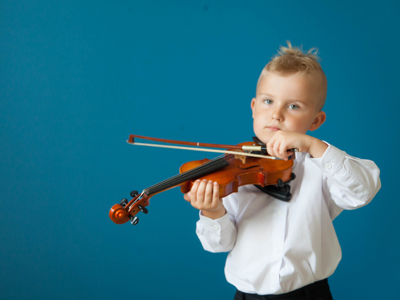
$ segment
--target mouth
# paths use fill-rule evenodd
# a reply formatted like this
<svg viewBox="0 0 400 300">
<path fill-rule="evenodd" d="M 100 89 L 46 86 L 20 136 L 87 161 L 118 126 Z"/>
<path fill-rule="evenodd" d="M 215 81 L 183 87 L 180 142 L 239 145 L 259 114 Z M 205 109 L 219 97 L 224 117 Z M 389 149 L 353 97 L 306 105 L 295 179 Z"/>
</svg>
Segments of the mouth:
<svg viewBox="0 0 400 300">
<path fill-rule="evenodd" d="M 268 129 L 272 131 L 279 131 L 280 129 L 280 128 L 273 126 L 267 126 Z"/>
</svg>

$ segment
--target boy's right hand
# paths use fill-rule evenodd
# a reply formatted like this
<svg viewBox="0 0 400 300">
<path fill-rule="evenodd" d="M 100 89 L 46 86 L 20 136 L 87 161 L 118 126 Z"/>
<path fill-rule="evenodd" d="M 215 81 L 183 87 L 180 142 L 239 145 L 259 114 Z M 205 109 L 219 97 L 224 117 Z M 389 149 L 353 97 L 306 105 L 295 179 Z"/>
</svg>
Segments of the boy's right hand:
<svg viewBox="0 0 400 300">
<path fill-rule="evenodd" d="M 184 199 L 189 202 L 193 207 L 202 211 L 203 215 L 207 217 L 212 219 L 216 219 L 220 218 L 225 215 L 226 211 L 221 199 L 219 197 L 219 186 L 217 182 L 208 181 L 204 179 L 203 181 L 197 180 L 195 181 L 189 193 L 184 194 Z"/>
</svg>

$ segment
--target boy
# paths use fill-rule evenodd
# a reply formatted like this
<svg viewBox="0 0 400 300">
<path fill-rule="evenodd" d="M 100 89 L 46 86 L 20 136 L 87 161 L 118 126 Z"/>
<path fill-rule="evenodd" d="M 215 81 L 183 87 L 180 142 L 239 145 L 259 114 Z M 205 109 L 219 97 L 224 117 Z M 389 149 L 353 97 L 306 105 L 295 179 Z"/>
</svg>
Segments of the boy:
<svg viewBox="0 0 400 300">
<path fill-rule="evenodd" d="M 341 258 L 341 249 L 332 222 L 344 209 L 354 209 L 369 203 L 380 188 L 379 169 L 372 161 L 355 158 L 327 143 L 306 134 L 308 130 L 317 130 L 326 120 L 326 114 L 322 110 L 327 92 L 327 80 L 312 48 L 306 55 L 288 42 L 288 47 L 281 47 L 279 53 L 264 67 L 257 84 L 256 97 L 251 100 L 254 134 L 267 145 L 268 154 L 283 159 L 295 154 L 293 169 L 296 179 L 291 182 L 292 199 L 288 202 L 277 200 L 252 185 L 240 187 L 238 193 L 232 194 L 223 199 L 219 199 L 217 182 L 196 181 L 190 192 L 183 196 L 194 207 L 201 210 L 196 232 L 205 250 L 212 252 L 230 252 L 226 260 L 225 273 L 227 280 L 238 289 L 234 299 L 332 299 L 326 278 L 333 274 Z M 296 154 L 289 149 L 299 149 Z"/>
</svg>

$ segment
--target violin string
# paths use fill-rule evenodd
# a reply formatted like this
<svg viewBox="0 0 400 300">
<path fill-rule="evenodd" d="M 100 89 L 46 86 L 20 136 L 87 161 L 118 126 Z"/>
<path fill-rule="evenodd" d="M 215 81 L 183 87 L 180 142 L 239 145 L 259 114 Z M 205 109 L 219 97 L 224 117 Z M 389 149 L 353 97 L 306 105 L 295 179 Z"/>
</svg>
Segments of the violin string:
<svg viewBox="0 0 400 300">
<path fill-rule="evenodd" d="M 211 160 L 205 164 L 201 165 L 198 167 L 194 169 L 188 171 L 184 173 L 178 174 L 159 183 L 152 186 L 151 187 L 151 188 L 156 187 L 154 188 L 158 188 L 161 186 L 169 186 L 174 184 L 175 183 L 175 179 L 180 177 L 181 176 L 185 176 L 182 174 L 187 174 L 185 173 L 192 171 L 194 174 L 197 170 L 202 173 L 203 169 L 207 169 L 212 163 L 213 162 L 221 158 L 222 157 L 227 157 L 223 155 L 221 155 Z"/>
<path fill-rule="evenodd" d="M 187 173 L 182 173 L 184 174 L 178 174 L 174 176 L 156 184 L 146 189 L 146 194 L 150 195 L 168 188 L 173 186 L 177 184 L 180 180 L 184 180 L 185 179 L 184 177 L 188 175 Z M 191 170 L 191 172 L 189 171 L 189 175 L 190 175 L 196 172 L 196 170 Z"/>
<path fill-rule="evenodd" d="M 160 191 L 170 188 L 186 181 L 200 176 L 197 174 L 212 172 L 209 170 L 214 170 L 220 167 L 214 167 L 220 163 L 220 157 L 210 161 L 205 164 L 200 166 L 197 168 L 188 171 L 181 174 L 178 174 L 172 177 L 152 186 L 146 189 L 146 194 L 153 194 Z"/>
<path fill-rule="evenodd" d="M 199 170 L 193 170 L 183 174 L 179 174 L 171 178 L 151 187 L 147 189 L 146 190 L 146 194 L 151 195 L 161 191 L 166 190 L 182 183 L 191 179 L 194 179 L 199 176 L 202 175 L 201 171 L 208 173 L 212 170 L 218 169 L 221 167 L 219 166 L 214 167 L 214 162 L 209 165 L 208 164 L 209 169 L 202 168 Z"/>
<path fill-rule="evenodd" d="M 182 183 L 186 181 L 194 179 L 205 175 L 213 171 L 214 171 L 222 168 L 230 164 L 226 160 L 227 155 L 222 157 L 218 157 L 198 167 L 183 173 L 174 176 L 152 186 L 146 189 L 145 190 L 146 194 L 150 196 L 151 195 L 173 187 Z"/>
</svg>

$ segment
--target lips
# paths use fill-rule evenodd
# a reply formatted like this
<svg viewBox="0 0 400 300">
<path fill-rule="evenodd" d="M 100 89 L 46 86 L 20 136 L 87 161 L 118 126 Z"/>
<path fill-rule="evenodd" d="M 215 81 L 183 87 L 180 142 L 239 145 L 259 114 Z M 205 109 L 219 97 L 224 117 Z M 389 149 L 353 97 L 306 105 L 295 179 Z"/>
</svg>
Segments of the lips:
<svg viewBox="0 0 400 300">
<path fill-rule="evenodd" d="M 280 130 L 280 128 L 273 126 L 267 126 L 268 129 L 272 131 L 276 131 Z"/>
</svg>

